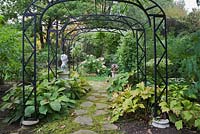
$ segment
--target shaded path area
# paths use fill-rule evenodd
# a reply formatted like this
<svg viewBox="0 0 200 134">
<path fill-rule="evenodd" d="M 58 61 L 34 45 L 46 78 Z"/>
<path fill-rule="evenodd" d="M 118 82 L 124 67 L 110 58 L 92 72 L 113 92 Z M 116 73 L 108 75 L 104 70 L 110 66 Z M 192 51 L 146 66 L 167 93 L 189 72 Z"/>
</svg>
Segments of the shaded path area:
<svg viewBox="0 0 200 134">
<path fill-rule="evenodd" d="M 80 105 L 76 107 L 76 108 L 73 113 L 64 119 L 59 120 L 44 124 L 43 126 L 38 129 L 37 129 L 36 133 L 41 134 L 51 133 L 60 134 L 120 134 L 119 129 L 116 125 L 110 123 L 110 118 L 109 105 L 108 98 L 106 90 L 109 85 L 109 83 L 105 82 L 89 81 L 90 85 L 93 87 L 91 91 L 83 98 L 80 101 Z"/>
<path fill-rule="evenodd" d="M 102 82 L 98 82 L 90 81 L 91 86 L 93 87 L 92 91 L 88 94 L 85 100 L 85 101 L 82 102 L 79 109 L 75 110 L 74 113 L 76 117 L 74 120 L 74 122 L 78 123 L 85 126 L 86 127 L 77 131 L 73 132 L 73 134 L 95 134 L 99 133 L 106 134 L 116 134 L 118 129 L 119 128 L 115 125 L 110 123 L 109 121 L 110 117 L 109 118 L 109 113 L 108 109 L 109 105 L 107 100 L 108 100 L 106 91 L 108 84 L 109 83 Z M 96 128 L 91 130 L 89 126 Z"/>
</svg>

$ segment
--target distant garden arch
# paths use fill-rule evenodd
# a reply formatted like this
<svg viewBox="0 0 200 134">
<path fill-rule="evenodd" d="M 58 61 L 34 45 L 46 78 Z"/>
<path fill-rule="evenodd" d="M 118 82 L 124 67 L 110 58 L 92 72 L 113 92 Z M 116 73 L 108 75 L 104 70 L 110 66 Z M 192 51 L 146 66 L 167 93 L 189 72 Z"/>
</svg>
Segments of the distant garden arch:
<svg viewBox="0 0 200 134">
<path fill-rule="evenodd" d="M 86 13 L 90 15 L 79 14 L 78 17 L 70 13 L 69 16 L 63 16 L 63 20 L 58 20 L 54 23 L 49 31 L 44 31 L 43 24 L 44 24 L 43 19 L 45 13 L 52 7 L 58 4 L 66 3 L 66 5 L 70 2 L 76 2 L 79 0 L 47 0 L 49 1 L 34 0 L 27 8 L 23 15 L 23 25 L 22 48 L 22 66 L 23 96 L 23 100 L 24 112 L 26 107 L 26 103 L 30 98 L 30 96 L 34 96 L 35 115 L 34 119 L 38 119 L 37 94 L 37 81 L 38 77 L 37 72 L 37 33 L 38 31 L 43 32 L 48 32 L 47 40 L 50 47 L 51 41 L 51 37 L 52 33 L 55 34 L 56 40 L 56 47 L 52 59 L 48 58 L 48 72 L 53 71 L 51 64 L 54 59 L 57 60 L 59 40 L 61 38 L 63 47 L 66 42 L 66 37 L 65 31 L 68 25 L 82 22 L 84 23 L 88 21 L 95 27 L 85 27 L 85 29 L 101 29 L 113 32 L 109 29 L 114 29 L 119 31 L 129 29 L 136 32 L 137 52 L 137 66 L 138 80 L 141 76 L 145 77 L 141 80 L 146 82 L 146 52 L 146 45 L 146 41 L 148 38 L 146 35 L 145 29 L 148 27 L 152 27 L 153 38 L 154 52 L 154 94 L 155 98 L 154 109 L 154 117 L 156 117 L 158 109 L 159 109 L 158 104 L 162 96 L 165 95 L 167 102 L 168 75 L 168 66 L 167 43 L 166 18 L 165 13 L 159 5 L 155 1 L 151 0 L 99 0 L 101 1 L 92 0 L 87 3 L 93 3 L 94 7 L 89 13 Z M 120 14 L 115 14 L 104 12 L 104 10 L 113 5 L 122 5 L 126 7 L 135 7 L 145 14 L 146 18 L 145 20 L 136 20 L 132 15 Z M 31 92 L 27 92 L 25 89 L 25 85 L 27 84 L 27 80 L 32 84 L 33 88 Z M 161 94 L 157 94 L 157 90 L 158 80 L 162 82 L 162 90 Z M 165 63 L 165 72 L 163 75 L 159 67 L 162 61 Z M 70 32 L 78 31 L 84 32 L 82 27 L 78 29 L 74 29 Z M 162 51 L 159 53 L 162 57 L 158 57 L 158 47 L 162 47 Z M 102 10 L 98 10 L 98 2 L 102 4 Z M 55 73 L 54 77 L 57 77 L 57 70 L 58 66 L 56 63 Z M 33 67 L 33 71 L 31 74 L 28 70 L 31 65 Z M 142 37 L 144 40 L 142 46 L 139 42 Z M 24 46 L 29 46 L 31 50 L 26 50 Z M 159 34 L 162 29 L 164 31 L 161 37 Z M 26 51 L 31 51 L 31 54 L 27 54 Z M 30 94 L 26 99 L 25 94 Z M 143 53 L 139 57 L 139 51 Z M 67 35 L 71 35 L 69 31 Z M 108 25 L 104 26 L 109 21 Z M 76 21 L 72 21 L 73 18 Z"/>
</svg>

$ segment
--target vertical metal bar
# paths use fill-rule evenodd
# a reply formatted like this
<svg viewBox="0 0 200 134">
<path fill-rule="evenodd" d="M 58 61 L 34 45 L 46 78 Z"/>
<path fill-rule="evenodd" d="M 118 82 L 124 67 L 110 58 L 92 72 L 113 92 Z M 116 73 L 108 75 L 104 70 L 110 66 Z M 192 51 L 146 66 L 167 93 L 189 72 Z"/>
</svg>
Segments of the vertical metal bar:
<svg viewBox="0 0 200 134">
<path fill-rule="evenodd" d="M 75 57 L 73 56 L 71 51 L 72 51 L 72 50 L 75 46 L 76 45 L 72 42 L 74 41 L 70 42 L 74 45 L 73 46 L 71 50 L 70 53 L 72 55 L 73 63 L 73 71 L 75 71 Z"/>
<path fill-rule="evenodd" d="M 56 63 L 55 72 L 56 78 L 57 80 L 58 72 L 58 40 L 59 36 L 58 27 L 58 20 L 56 23 L 56 56 L 55 54 L 56 58 Z"/>
<path fill-rule="evenodd" d="M 157 49 L 156 34 L 156 23 L 155 16 L 153 16 L 153 33 L 154 47 L 154 97 L 155 101 L 154 106 L 154 117 L 158 116 L 157 115 Z"/>
<path fill-rule="evenodd" d="M 97 15 L 97 6 L 96 8 L 97 4 L 96 0 L 94 0 L 95 2 L 95 11 Z"/>
<path fill-rule="evenodd" d="M 147 64 L 146 66 L 147 62 L 147 55 L 146 51 L 147 53 L 146 48 L 146 30 L 144 29 L 143 33 L 144 31 L 144 57 L 145 55 L 144 59 L 145 57 L 144 62 L 144 74 L 145 72 L 144 81 L 146 87 L 147 85 Z"/>
<path fill-rule="evenodd" d="M 37 43 L 36 45 L 37 40 L 36 31 L 37 33 L 36 29 L 37 17 L 38 16 L 34 15 L 34 80 L 33 84 L 34 90 L 34 97 L 35 111 L 35 118 L 36 120 L 38 116 L 37 111 L 37 93 L 36 95 L 37 91 L 37 51 L 36 53 L 37 49 Z"/>
<path fill-rule="evenodd" d="M 25 53 L 24 55 L 25 51 L 25 36 L 24 38 L 25 34 L 24 36 L 25 32 L 25 17 L 24 19 L 25 15 L 23 15 L 22 22 L 22 32 L 23 30 L 22 35 L 22 76 L 23 88 L 23 92 L 22 90 L 23 94 L 23 117 L 25 114 L 25 68 L 24 64 L 25 60 Z"/>
<path fill-rule="evenodd" d="M 165 34 L 164 37 L 165 35 L 165 47 L 166 51 L 165 49 L 166 53 L 166 102 L 168 102 L 168 47 L 167 42 L 168 44 L 167 39 L 167 24 L 166 15 L 164 18 Z"/>
<path fill-rule="evenodd" d="M 62 32 L 62 53 L 63 55 L 65 53 L 64 49 L 65 41 L 64 36 L 64 32 Z"/>
<path fill-rule="evenodd" d="M 48 32 L 47 36 L 48 46 L 48 81 L 50 81 L 50 46 L 51 42 L 50 37 L 50 30 L 46 31 Z"/>
<path fill-rule="evenodd" d="M 139 44 L 138 39 L 138 30 L 136 30 L 136 49 L 137 53 L 136 51 L 137 61 L 137 75 L 138 83 L 140 81 L 139 76 L 139 48 L 138 44 L 139 46 L 138 42 Z"/>
</svg>

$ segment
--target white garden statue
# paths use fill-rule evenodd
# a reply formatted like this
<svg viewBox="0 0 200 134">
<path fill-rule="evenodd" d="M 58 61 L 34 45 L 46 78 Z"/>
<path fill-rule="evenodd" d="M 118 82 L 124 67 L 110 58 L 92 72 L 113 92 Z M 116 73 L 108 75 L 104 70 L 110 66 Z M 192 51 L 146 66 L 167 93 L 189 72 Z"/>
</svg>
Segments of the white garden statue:
<svg viewBox="0 0 200 134">
<path fill-rule="evenodd" d="M 67 73 L 67 69 L 68 71 L 67 67 L 68 57 L 66 54 L 62 54 L 61 57 L 62 65 L 61 63 L 61 68 L 64 73 Z"/>
</svg>

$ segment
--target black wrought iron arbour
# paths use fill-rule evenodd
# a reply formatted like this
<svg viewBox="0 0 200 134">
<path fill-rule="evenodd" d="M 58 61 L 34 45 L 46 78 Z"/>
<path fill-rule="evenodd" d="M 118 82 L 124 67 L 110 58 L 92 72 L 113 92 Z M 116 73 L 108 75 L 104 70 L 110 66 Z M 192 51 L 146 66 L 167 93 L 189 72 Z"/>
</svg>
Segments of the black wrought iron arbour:
<svg viewBox="0 0 200 134">
<path fill-rule="evenodd" d="M 90 15 L 80 16 L 76 18 L 73 17 L 73 21 L 66 21 L 60 31 L 60 34 L 62 34 L 62 40 L 63 40 L 62 44 L 63 48 L 66 43 L 66 39 L 72 41 L 67 43 L 69 47 L 72 46 L 75 37 L 82 33 L 90 32 L 93 30 L 101 32 L 103 31 L 112 32 L 119 32 L 119 34 L 122 34 L 122 31 L 126 31 L 129 29 L 138 36 L 137 41 L 139 47 L 137 48 L 137 54 L 138 60 L 137 58 L 138 71 L 137 69 L 138 77 L 140 75 L 138 74 L 142 74 L 141 77 L 139 77 L 138 78 L 138 81 L 146 81 L 146 74 L 145 70 L 146 66 L 146 44 L 145 40 L 146 34 L 145 30 L 142 24 L 136 20 L 125 16 L 107 15 L 103 14 L 105 15 L 99 14 L 101 15 Z M 75 23 L 82 23 L 80 22 L 84 21 L 85 26 L 82 25 L 77 27 L 71 30 L 66 27 L 73 25 Z M 94 25 L 94 24 L 91 26 L 86 25 L 94 22 L 103 22 L 101 21 L 105 22 L 100 24 L 98 23 Z M 128 19 L 134 22 L 128 22 Z M 73 32 L 77 32 L 77 33 L 72 35 Z M 139 50 L 143 51 L 140 53 L 139 52 Z M 70 55 L 69 52 L 71 51 L 68 51 L 68 55 Z M 64 51 L 66 49 L 63 49 L 63 50 Z M 129 27 L 124 27 L 127 26 Z M 63 32 L 66 31 L 68 32 Z M 138 58 L 141 57 L 140 59 Z M 114 21 L 114 25 L 113 23 Z"/>
<path fill-rule="evenodd" d="M 90 13 L 86 15 L 82 12 L 79 16 L 71 14 L 67 16 L 63 16 L 63 20 L 56 20 L 48 31 L 44 31 L 43 23 L 44 25 L 44 14 L 52 7 L 58 4 L 64 4 L 66 5 L 70 2 L 80 2 L 80 0 L 34 0 L 26 9 L 23 15 L 23 25 L 22 48 L 22 66 L 23 96 L 23 101 L 24 113 L 26 108 L 26 102 L 31 98 L 29 97 L 34 96 L 34 102 L 35 110 L 33 119 L 37 120 L 38 118 L 37 89 L 38 72 L 37 69 L 38 64 L 37 53 L 38 38 L 37 33 L 39 29 L 39 31 L 48 33 L 48 72 L 53 74 L 57 79 L 58 62 L 55 63 L 55 69 L 52 65 L 53 62 L 58 60 L 58 53 L 59 45 L 63 46 L 62 47 L 62 51 L 65 52 L 64 46 L 72 44 L 75 37 L 82 33 L 89 32 L 93 30 L 100 31 L 116 32 L 120 34 L 124 31 L 129 30 L 136 34 L 137 56 L 137 74 L 138 80 L 146 82 L 146 69 L 147 55 L 146 46 L 150 45 L 154 45 L 154 96 L 155 100 L 154 105 L 154 117 L 156 117 L 159 109 L 158 104 L 164 94 L 167 102 L 168 76 L 167 41 L 166 20 L 166 16 L 162 8 L 153 0 L 101 0 L 104 6 L 100 13 L 98 10 L 97 1 L 93 0 L 83 1 L 86 2 L 94 3 L 94 9 Z M 114 14 L 110 12 L 104 12 L 104 9 L 111 8 L 107 5 L 119 5 L 124 4 L 125 8 L 128 6 L 137 8 L 147 17 L 142 19 L 144 20 L 135 19 L 133 15 L 120 14 Z M 146 27 L 152 27 L 153 39 L 153 44 L 146 44 L 146 40 L 149 38 L 146 35 Z M 162 91 L 159 95 L 157 91 L 158 80 L 162 82 Z M 83 23 L 84 25 L 79 26 L 71 30 L 68 29 L 69 26 L 78 23 Z M 31 82 L 32 86 L 31 93 L 25 89 L 27 82 Z M 161 63 L 165 62 L 165 73 L 161 73 L 160 67 Z M 33 73 L 29 71 L 30 65 L 33 69 Z M 161 36 L 160 33 L 161 30 L 165 32 Z M 31 54 L 27 52 L 31 50 Z M 28 46 L 30 49 L 26 50 Z M 54 41 L 51 40 L 55 37 Z M 25 117 L 24 120 L 28 120 Z M 135 15 L 138 11 L 134 13 Z M 157 51 L 159 47 L 159 52 Z M 145 18 L 146 20 L 144 23 Z M 27 96 L 25 95 L 30 94 Z"/>
</svg>

